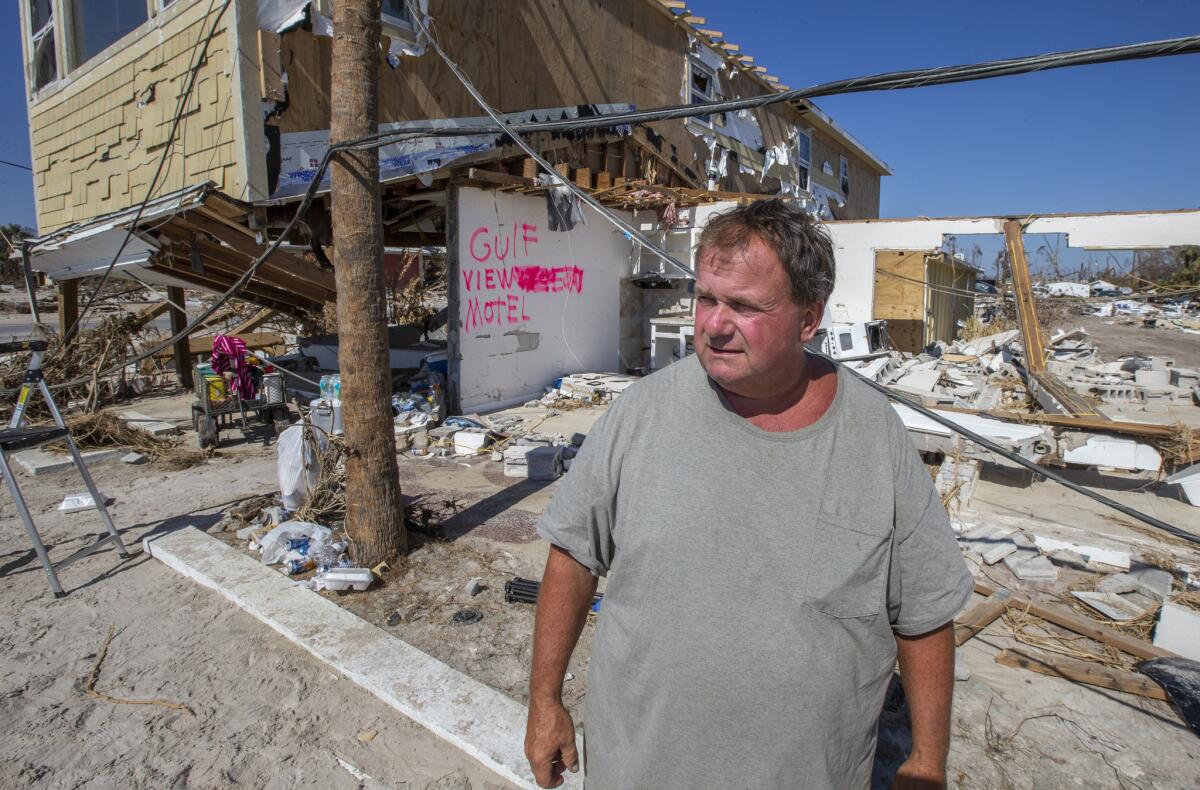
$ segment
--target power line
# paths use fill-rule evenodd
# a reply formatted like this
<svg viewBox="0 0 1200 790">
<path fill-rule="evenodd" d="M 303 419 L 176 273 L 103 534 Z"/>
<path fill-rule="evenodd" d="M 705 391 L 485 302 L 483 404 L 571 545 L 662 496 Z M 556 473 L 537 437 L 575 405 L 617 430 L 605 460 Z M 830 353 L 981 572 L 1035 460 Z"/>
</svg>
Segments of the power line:
<svg viewBox="0 0 1200 790">
<path fill-rule="evenodd" d="M 922 414 L 996 453 L 1129 516 L 1175 536 L 1199 544 L 1200 538 L 1165 522 L 1089 490 L 1002 447 L 981 435 L 962 428 L 952 421 L 920 406 L 912 405 Z M 523 140 L 518 133 L 511 138 L 544 169 L 595 208 L 629 237 L 693 277 L 689 270 L 646 238 L 620 217 L 604 208 L 593 198 L 557 172 Z M 446 54 L 427 26 L 413 0 L 407 0 L 413 21 L 424 33 L 437 53 L 481 107 L 495 122 L 500 123 L 499 117 L 459 68 Z M 860 379 L 892 400 L 904 400 L 896 393 L 859 373 Z"/>
<path fill-rule="evenodd" d="M 0 164 L 1 164 L 21 169 L 32 172 L 32 167 L 18 163 L 17 163 L 2 159 L 0 159 Z"/>
<path fill-rule="evenodd" d="M 466 124 L 442 121 L 437 125 L 412 125 L 398 130 L 334 144 L 326 150 L 295 213 L 281 234 L 213 304 L 177 334 L 149 350 L 96 374 L 106 376 L 151 357 L 186 336 L 244 288 L 269 257 L 292 232 L 315 198 L 330 160 L 342 151 L 378 147 L 394 142 L 432 136 L 453 136 L 472 133 L 529 133 L 543 131 L 568 131 L 704 115 L 709 113 L 764 106 L 782 101 L 872 90 L 889 90 L 996 77 L 1061 67 L 1200 52 L 1200 35 L 1145 44 L 1084 50 L 965 66 L 889 73 L 828 83 L 807 89 L 738 100 L 676 106 L 638 112 L 600 114 L 591 117 L 547 122 Z M 54 385 L 55 390 L 91 381 L 90 375 Z M 567 187 L 578 190 L 573 183 L 567 182 Z"/>
</svg>

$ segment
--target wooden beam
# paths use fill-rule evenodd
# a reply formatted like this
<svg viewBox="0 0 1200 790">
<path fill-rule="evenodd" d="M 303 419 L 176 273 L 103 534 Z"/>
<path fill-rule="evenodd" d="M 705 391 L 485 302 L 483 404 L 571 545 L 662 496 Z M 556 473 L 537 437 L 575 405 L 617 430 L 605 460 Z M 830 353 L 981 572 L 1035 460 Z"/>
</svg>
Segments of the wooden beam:
<svg viewBox="0 0 1200 790">
<path fill-rule="evenodd" d="M 606 190 L 612 188 L 612 174 L 607 171 L 601 171 L 596 174 L 596 190 Z"/>
<path fill-rule="evenodd" d="M 769 74 L 763 76 L 763 79 L 769 83 L 771 83 L 773 88 L 779 82 L 779 78 Z"/>
<path fill-rule="evenodd" d="M 706 23 L 706 18 L 697 16 L 687 13 L 680 16 L 681 21 L 691 25 L 700 25 Z"/>
<path fill-rule="evenodd" d="M 468 168 L 466 179 L 492 184 L 510 186 L 519 186 L 532 187 L 537 185 L 533 179 L 478 168 Z"/>
<path fill-rule="evenodd" d="M 706 29 L 698 29 L 697 32 L 708 37 L 712 39 L 719 39 L 723 38 L 723 34 L 721 31 Z"/>
<path fill-rule="evenodd" d="M 740 46 L 722 40 L 718 46 L 727 52 L 736 52 L 740 51 Z"/>
<path fill-rule="evenodd" d="M 144 308 L 136 314 L 136 328 L 141 328 L 165 313 L 170 306 L 168 302 L 162 301 Z"/>
<path fill-rule="evenodd" d="M 177 376 L 181 387 L 186 390 L 192 390 L 194 383 L 190 358 L 188 338 L 184 336 L 176 341 L 172 347 L 172 352 Z M 185 292 L 183 288 L 175 286 L 167 286 L 167 299 L 175 304 L 169 306 L 171 332 L 173 336 L 186 328 L 188 322 L 186 313 L 173 305 L 185 306 L 186 302 Z"/>
<path fill-rule="evenodd" d="M 659 3 L 664 7 L 668 9 L 686 9 L 686 3 L 682 0 L 659 0 Z"/>
<path fill-rule="evenodd" d="M 1012 278 L 1018 316 L 1018 320 L 1024 351 L 1025 368 L 1031 373 L 1039 373 L 1046 370 L 1046 351 L 1047 345 L 1037 320 L 1031 278 L 1023 242 L 1021 222 L 1017 220 L 1009 220 L 1004 223 L 1004 231 L 1008 261 Z"/>
<path fill-rule="evenodd" d="M 523 177 L 532 181 L 536 179 L 539 175 L 540 167 L 536 161 L 530 157 L 526 157 L 522 163 L 522 175 Z"/>
<path fill-rule="evenodd" d="M 68 330 L 74 328 L 79 316 L 79 279 L 67 279 L 58 282 L 59 322 L 59 334 L 64 347 L 70 344 L 78 330 L 77 326 L 73 329 L 70 338 L 67 334 Z"/>
<path fill-rule="evenodd" d="M 1161 657 L 1176 657 L 1175 653 L 1155 646 L 1102 625 L 1062 607 L 1040 603 L 1014 593 L 1010 598 L 1009 608 L 1030 613 L 1061 627 L 1111 646 L 1131 655 L 1145 659 Z M 975 583 L 975 591 L 983 595 L 990 596 L 1002 588 L 993 585 L 989 582 L 977 579 Z"/>
<path fill-rule="evenodd" d="M 250 332 L 259 327 L 263 323 L 275 315 L 276 311 L 269 308 L 263 308 L 258 311 L 233 327 L 229 330 L 228 334 L 239 335 Z"/>
<path fill-rule="evenodd" d="M 1109 667 L 1089 661 L 1034 651 L 1024 648 L 1014 648 L 1001 651 L 995 658 L 996 662 L 1006 666 L 1022 668 L 1045 675 L 1063 678 L 1075 682 L 1115 690 L 1157 700 L 1170 701 L 1164 690 L 1148 677 L 1136 673 Z"/>
<path fill-rule="evenodd" d="M 983 600 L 971 605 L 961 616 L 955 619 L 954 628 L 956 645 L 961 645 L 983 630 L 1005 612 L 1011 597 L 1011 592 L 1006 589 L 1001 589 Z"/>
<path fill-rule="evenodd" d="M 284 345 L 281 333 L 275 332 L 265 332 L 263 333 L 244 333 L 233 335 L 240 338 L 245 342 L 248 349 L 266 349 Z M 207 354 L 211 352 L 212 344 L 215 336 L 211 335 L 192 336 L 187 342 L 189 359 L 194 356 Z M 155 356 L 169 356 L 172 352 L 165 349 Z"/>
<path fill-rule="evenodd" d="M 591 168 L 581 167 L 576 170 L 575 182 L 576 186 L 590 190 L 592 186 L 591 181 Z"/>
</svg>

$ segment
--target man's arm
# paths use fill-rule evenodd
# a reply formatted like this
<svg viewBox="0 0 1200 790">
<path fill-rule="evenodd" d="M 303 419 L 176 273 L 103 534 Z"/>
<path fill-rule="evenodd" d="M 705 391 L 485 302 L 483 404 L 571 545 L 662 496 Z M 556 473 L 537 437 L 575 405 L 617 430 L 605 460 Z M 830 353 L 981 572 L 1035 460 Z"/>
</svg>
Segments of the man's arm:
<svg viewBox="0 0 1200 790">
<path fill-rule="evenodd" d="M 896 635 L 900 673 L 909 710 L 913 743 L 912 753 L 897 772 L 893 788 L 930 789 L 946 787 L 946 763 L 949 747 L 950 719 L 953 690 L 955 644 L 951 622 L 920 636 Z"/>
<path fill-rule="evenodd" d="M 549 788 L 561 785 L 563 770 L 578 771 L 574 724 L 561 699 L 562 685 L 571 655 L 584 625 L 598 582 L 590 571 L 562 549 L 552 544 L 539 592 L 534 637 L 530 683 L 530 701 L 525 744 L 525 752 L 536 780 L 541 787 Z"/>
</svg>

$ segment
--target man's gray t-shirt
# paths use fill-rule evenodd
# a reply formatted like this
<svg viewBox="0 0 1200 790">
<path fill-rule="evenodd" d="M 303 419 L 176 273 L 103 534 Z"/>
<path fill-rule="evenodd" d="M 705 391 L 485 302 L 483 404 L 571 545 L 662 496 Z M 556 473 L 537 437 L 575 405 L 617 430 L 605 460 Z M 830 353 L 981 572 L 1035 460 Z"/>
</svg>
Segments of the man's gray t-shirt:
<svg viewBox="0 0 1200 790">
<path fill-rule="evenodd" d="M 868 787 L 879 715 L 896 659 L 894 634 L 919 635 L 949 622 L 971 596 L 972 582 L 928 473 L 887 400 L 839 369 L 837 394 L 824 416 L 801 431 L 765 432 L 734 413 L 693 355 L 629 387 L 598 422 L 538 525 L 540 534 L 608 581 L 590 661 L 584 720 L 586 780 L 592 790 L 639 788 Z"/>
</svg>

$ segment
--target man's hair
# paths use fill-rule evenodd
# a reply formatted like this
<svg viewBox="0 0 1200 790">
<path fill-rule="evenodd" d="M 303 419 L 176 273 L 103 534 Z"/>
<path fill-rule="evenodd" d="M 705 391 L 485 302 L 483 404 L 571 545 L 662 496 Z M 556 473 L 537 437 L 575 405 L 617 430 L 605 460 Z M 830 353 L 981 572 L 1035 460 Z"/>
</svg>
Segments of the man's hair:
<svg viewBox="0 0 1200 790">
<path fill-rule="evenodd" d="M 778 256 L 790 281 L 792 298 L 799 305 L 827 302 L 835 283 L 835 264 L 831 239 L 826 230 L 815 222 L 809 214 L 779 199 L 760 200 L 713 216 L 702 232 L 696 252 L 697 262 L 707 249 L 743 249 L 756 237 Z"/>
</svg>

